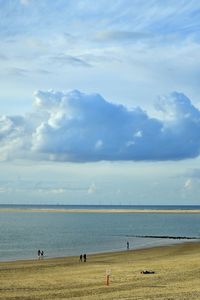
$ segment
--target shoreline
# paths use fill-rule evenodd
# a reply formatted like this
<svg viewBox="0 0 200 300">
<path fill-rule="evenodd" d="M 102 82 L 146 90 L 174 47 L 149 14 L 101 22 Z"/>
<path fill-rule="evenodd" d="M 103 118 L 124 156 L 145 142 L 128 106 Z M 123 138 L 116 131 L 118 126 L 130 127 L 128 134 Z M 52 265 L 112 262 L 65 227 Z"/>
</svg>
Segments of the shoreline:
<svg viewBox="0 0 200 300">
<path fill-rule="evenodd" d="M 108 250 L 97 252 L 88 252 L 87 255 L 89 257 L 105 255 L 109 256 L 113 254 L 114 255 L 120 254 L 135 253 L 139 253 L 139 252 L 144 250 L 153 251 L 157 249 L 164 248 L 173 247 L 190 244 L 193 245 L 198 245 L 198 243 L 200 247 L 200 238 L 195 238 L 197 239 L 191 239 L 187 240 L 183 239 L 183 241 L 178 240 L 177 242 L 171 242 L 164 244 L 150 245 L 146 244 L 148 245 L 139 246 L 134 248 L 130 248 L 129 250 L 125 249 L 122 250 L 118 249 Z M 38 259 L 38 257 L 37 256 L 30 258 L 21 258 L 6 260 L 1 260 L 0 258 L 0 264 L 3 263 L 8 263 L 27 262 L 44 261 L 48 260 L 49 261 L 53 260 L 72 259 L 78 259 L 80 255 L 62 255 L 60 256 L 46 256 L 45 255 L 43 259 Z"/>
<path fill-rule="evenodd" d="M 200 214 L 200 209 L 171 209 L 57 209 L 51 208 L 53 209 L 47 208 L 32 208 L 34 209 L 29 208 L 25 209 L 21 208 L 0 208 L 0 213 L 5 212 L 14 212 L 25 213 L 23 212 L 32 213 L 82 213 L 114 213 L 118 214 L 137 213 L 153 213 L 172 214 Z"/>
</svg>

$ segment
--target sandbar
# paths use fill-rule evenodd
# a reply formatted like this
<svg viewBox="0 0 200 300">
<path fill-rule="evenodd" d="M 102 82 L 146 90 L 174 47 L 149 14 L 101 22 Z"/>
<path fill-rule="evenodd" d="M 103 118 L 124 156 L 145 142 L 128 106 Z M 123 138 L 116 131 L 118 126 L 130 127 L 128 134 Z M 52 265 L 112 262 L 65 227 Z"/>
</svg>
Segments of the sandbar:
<svg viewBox="0 0 200 300">
<path fill-rule="evenodd" d="M 21 208 L 0 208 L 0 213 L 3 212 L 28 212 L 32 213 L 36 212 L 47 213 L 118 213 L 116 214 L 125 213 L 150 213 L 175 214 L 200 214 L 200 209 L 63 209 L 35 208 L 29 208 L 25 209 Z"/>
</svg>

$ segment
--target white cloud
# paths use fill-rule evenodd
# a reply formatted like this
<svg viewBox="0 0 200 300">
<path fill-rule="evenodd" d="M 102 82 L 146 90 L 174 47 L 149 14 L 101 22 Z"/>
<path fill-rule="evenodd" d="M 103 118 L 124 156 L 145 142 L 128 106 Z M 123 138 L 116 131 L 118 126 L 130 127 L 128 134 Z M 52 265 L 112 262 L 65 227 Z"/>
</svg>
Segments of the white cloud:
<svg viewBox="0 0 200 300">
<path fill-rule="evenodd" d="M 136 137 L 141 138 L 142 136 L 142 131 L 141 130 L 137 131 L 134 135 Z"/>
<path fill-rule="evenodd" d="M 102 148 L 103 146 L 103 141 L 102 140 L 98 140 L 95 144 L 95 149 L 97 149 L 97 150 Z"/>
<path fill-rule="evenodd" d="M 0 194 L 3 194 L 8 193 L 12 191 L 10 188 L 4 187 L 0 187 Z"/>
<path fill-rule="evenodd" d="M 0 116 L 0 156 L 1 160 L 16 158 L 27 158 L 51 160 L 85 162 L 83 161 L 118 160 L 179 160 L 191 157 L 195 157 L 199 155 L 200 143 L 200 111 L 192 105 L 191 101 L 183 94 L 175 92 L 167 97 L 162 97 L 157 105 L 157 109 L 164 115 L 162 120 L 150 117 L 146 112 L 139 108 L 129 110 L 124 106 L 108 102 L 98 94 L 85 94 L 75 90 L 70 92 L 39 91 L 35 94 L 34 111 L 30 114 L 24 117 L 18 116 Z"/>
<path fill-rule="evenodd" d="M 94 194 L 95 193 L 97 188 L 96 187 L 95 183 L 92 183 L 89 187 L 87 193 L 90 194 Z"/>
<path fill-rule="evenodd" d="M 196 198 L 198 204 L 198 197 L 200 190 L 200 182 L 199 178 L 193 177 L 186 179 L 183 185 L 182 194 L 183 197 L 189 200 L 189 199 L 194 200 Z"/>
<path fill-rule="evenodd" d="M 48 193 L 57 194 L 63 194 L 67 191 L 66 190 L 62 188 L 57 188 L 59 189 L 52 189 L 48 190 Z"/>
<path fill-rule="evenodd" d="M 188 190 L 190 190 L 192 187 L 192 180 L 191 179 L 187 179 L 184 184 L 184 188 Z"/>
<path fill-rule="evenodd" d="M 31 0 L 20 0 L 20 3 L 23 5 L 28 5 L 29 4 Z"/>
</svg>

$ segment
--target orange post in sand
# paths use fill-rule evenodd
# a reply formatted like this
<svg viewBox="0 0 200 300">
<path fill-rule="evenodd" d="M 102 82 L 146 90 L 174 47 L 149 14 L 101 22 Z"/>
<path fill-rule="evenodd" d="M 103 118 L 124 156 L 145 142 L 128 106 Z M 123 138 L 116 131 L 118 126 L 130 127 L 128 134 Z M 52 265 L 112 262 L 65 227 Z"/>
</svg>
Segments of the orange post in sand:
<svg viewBox="0 0 200 300">
<path fill-rule="evenodd" d="M 108 287 L 110 283 L 110 279 L 111 271 L 112 270 L 108 269 L 106 271 L 106 284 Z"/>
<path fill-rule="evenodd" d="M 109 283 L 110 275 L 107 275 L 106 278 L 106 285 L 109 286 Z"/>
</svg>

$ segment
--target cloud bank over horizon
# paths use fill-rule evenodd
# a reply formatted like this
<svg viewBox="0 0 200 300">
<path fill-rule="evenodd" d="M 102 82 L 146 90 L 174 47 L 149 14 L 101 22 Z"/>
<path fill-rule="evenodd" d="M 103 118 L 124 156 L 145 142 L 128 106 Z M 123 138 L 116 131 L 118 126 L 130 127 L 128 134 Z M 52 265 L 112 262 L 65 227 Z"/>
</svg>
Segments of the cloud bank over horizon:
<svg viewBox="0 0 200 300">
<path fill-rule="evenodd" d="M 128 109 L 126 106 L 112 103 L 106 100 L 100 94 L 86 94 L 76 90 L 68 92 L 50 91 L 36 91 L 33 106 L 33 111 L 25 116 L 6 116 L 0 115 L 0 161 L 16 159 L 33 159 L 70 162 L 115 161 L 154 161 L 179 160 L 196 157 L 200 154 L 200 112 L 184 94 L 175 92 L 165 97 L 160 97 L 156 105 L 156 109 L 162 114 L 162 118 L 154 118 L 150 116 L 141 108 Z"/>
</svg>

